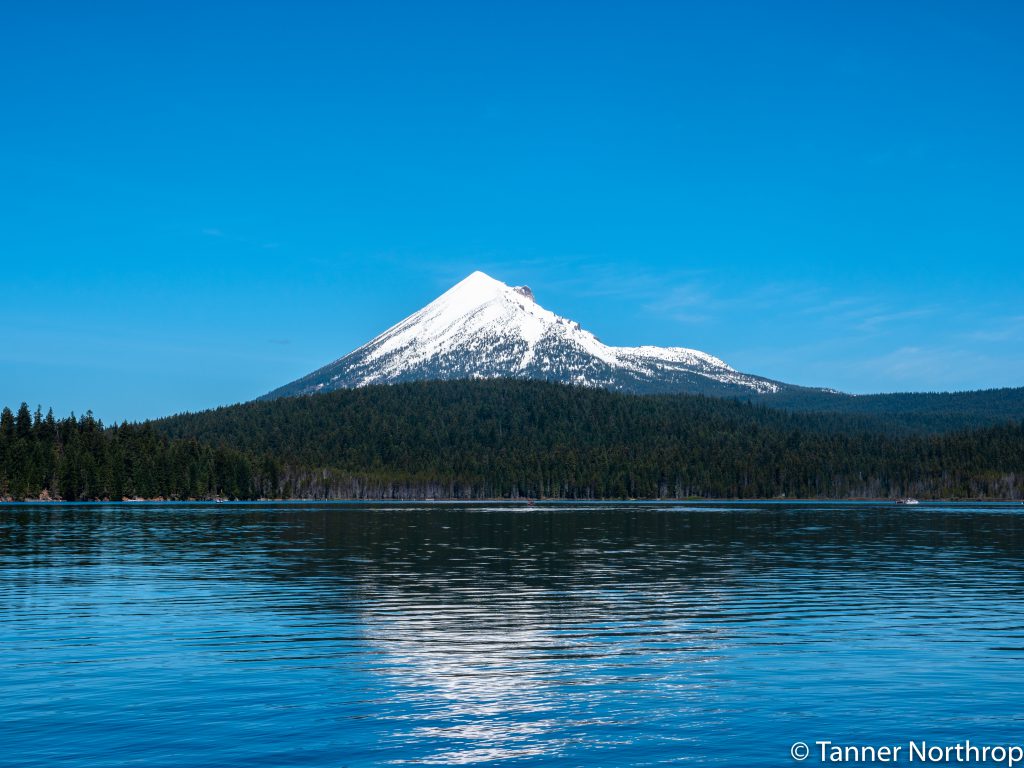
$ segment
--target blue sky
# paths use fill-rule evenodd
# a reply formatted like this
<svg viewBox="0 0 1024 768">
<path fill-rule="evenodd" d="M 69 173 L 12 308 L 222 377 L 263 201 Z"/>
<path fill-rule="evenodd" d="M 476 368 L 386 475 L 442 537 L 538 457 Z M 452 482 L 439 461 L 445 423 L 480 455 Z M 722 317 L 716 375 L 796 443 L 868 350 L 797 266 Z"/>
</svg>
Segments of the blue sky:
<svg viewBox="0 0 1024 768">
<path fill-rule="evenodd" d="M 541 305 L 577 320 L 608 343 L 692 346 L 720 356 L 739 369 L 791 382 L 863 392 L 1024 386 L 1024 4 L 1013 2 L 709 2 L 368 3 L 287 2 L 7 4 L 0 28 L 0 257 L 5 280 L 0 402 L 52 405 L 59 414 L 91 408 L 106 420 L 152 417 L 250 399 L 340 356 L 416 309 L 474 269 L 533 288 Z"/>
</svg>

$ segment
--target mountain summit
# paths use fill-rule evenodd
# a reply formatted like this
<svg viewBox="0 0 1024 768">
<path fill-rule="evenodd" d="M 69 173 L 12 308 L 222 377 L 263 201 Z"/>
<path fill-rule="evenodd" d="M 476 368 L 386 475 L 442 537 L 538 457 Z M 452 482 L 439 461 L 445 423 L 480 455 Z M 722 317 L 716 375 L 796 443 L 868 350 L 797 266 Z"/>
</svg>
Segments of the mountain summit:
<svg viewBox="0 0 1024 768">
<path fill-rule="evenodd" d="M 532 291 L 527 286 L 511 287 L 477 270 L 420 310 L 347 355 L 266 395 L 264 399 L 315 393 L 367 385 L 431 379 L 494 378 L 500 377 L 537 379 L 639 393 L 684 392 L 723 395 L 764 394 L 778 392 L 783 385 L 767 379 L 737 372 L 721 359 L 700 351 L 679 347 L 616 347 L 605 345 L 577 323 L 557 315 L 537 304 Z"/>
</svg>

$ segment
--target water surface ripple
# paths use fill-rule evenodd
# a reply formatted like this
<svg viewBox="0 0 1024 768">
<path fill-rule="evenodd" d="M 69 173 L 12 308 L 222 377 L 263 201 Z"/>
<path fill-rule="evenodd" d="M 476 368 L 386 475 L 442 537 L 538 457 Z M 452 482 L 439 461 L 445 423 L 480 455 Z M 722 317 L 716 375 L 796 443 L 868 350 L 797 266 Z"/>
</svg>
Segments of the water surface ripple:
<svg viewBox="0 0 1024 768">
<path fill-rule="evenodd" d="M 419 764 L 578 765 L 793 765 L 788 749 L 795 740 L 889 745 L 919 739 L 1000 744 L 1023 740 L 1024 704 L 1017 691 L 1024 678 L 1024 507 L 993 504 L 925 504 L 913 509 L 877 504 L 328 504 L 168 504 L 0 505 L 0 730 L 0 764 L 14 766 L 347 766 Z"/>
</svg>

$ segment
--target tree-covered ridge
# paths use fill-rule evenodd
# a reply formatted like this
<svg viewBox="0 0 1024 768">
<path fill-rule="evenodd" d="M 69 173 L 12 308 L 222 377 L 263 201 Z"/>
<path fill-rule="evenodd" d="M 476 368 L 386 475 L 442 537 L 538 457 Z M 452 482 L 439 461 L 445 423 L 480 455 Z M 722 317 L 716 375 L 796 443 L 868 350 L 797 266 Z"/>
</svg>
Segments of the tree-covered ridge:
<svg viewBox="0 0 1024 768">
<path fill-rule="evenodd" d="M 982 430 L 935 435 L 908 435 L 890 432 L 876 419 L 830 414 L 798 414 L 714 398 L 686 395 L 645 397 L 528 381 L 487 380 L 411 383 L 240 405 L 162 420 L 154 425 L 170 436 L 208 441 L 258 453 L 269 452 L 289 468 L 314 467 L 331 469 L 316 476 L 285 472 L 286 494 L 316 496 L 378 495 L 627 497 L 692 496 L 746 497 L 791 496 L 1013 496 L 1024 478 L 1024 443 L 1020 421 Z"/>
<path fill-rule="evenodd" d="M 652 497 L 890 497 L 894 496 L 1024 498 L 1024 422 L 1014 421 L 982 429 L 920 434 L 888 429 L 875 419 L 833 414 L 794 413 L 746 403 L 699 396 L 637 396 L 530 381 L 488 380 L 410 383 L 243 404 L 141 424 L 104 429 L 89 417 L 55 422 L 22 408 L 16 418 L 6 412 L 0 432 L 0 492 L 17 497 L 44 490 L 65 498 L 167 497 L 444 498 L 539 497 L 595 498 Z"/>
<path fill-rule="evenodd" d="M 864 395 L 851 395 L 820 390 L 791 387 L 776 393 L 742 398 L 770 407 L 802 412 L 829 413 L 879 419 L 890 428 L 908 431 L 938 432 L 1003 424 L 1009 420 L 1024 420 L 1024 387 L 957 392 L 895 393 Z"/>
</svg>

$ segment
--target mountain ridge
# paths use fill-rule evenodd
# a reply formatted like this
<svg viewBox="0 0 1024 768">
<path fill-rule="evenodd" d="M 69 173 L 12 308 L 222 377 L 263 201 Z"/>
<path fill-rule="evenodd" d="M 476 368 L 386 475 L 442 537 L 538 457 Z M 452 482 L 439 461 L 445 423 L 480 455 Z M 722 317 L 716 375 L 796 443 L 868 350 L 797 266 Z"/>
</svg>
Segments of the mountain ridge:
<svg viewBox="0 0 1024 768">
<path fill-rule="evenodd" d="M 720 358 L 696 349 L 647 345 L 628 347 L 608 346 L 577 323 L 539 306 L 529 286 L 510 286 L 477 270 L 433 301 L 353 351 L 300 378 L 264 395 L 261 399 L 310 394 L 369 385 L 410 381 L 485 378 L 535 379 L 628 392 L 633 394 L 682 393 L 733 396 L 774 394 L 794 386 L 737 371 Z"/>
</svg>

